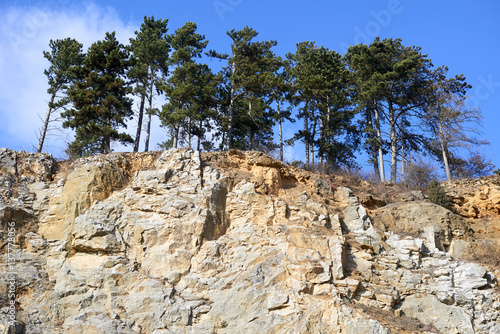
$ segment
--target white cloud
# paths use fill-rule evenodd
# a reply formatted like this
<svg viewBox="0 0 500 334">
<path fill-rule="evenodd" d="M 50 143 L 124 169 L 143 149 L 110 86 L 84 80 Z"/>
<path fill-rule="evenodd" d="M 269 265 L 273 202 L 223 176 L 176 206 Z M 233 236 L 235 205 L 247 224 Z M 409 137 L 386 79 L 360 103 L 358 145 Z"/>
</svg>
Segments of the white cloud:
<svg viewBox="0 0 500 334">
<path fill-rule="evenodd" d="M 71 37 L 83 44 L 85 51 L 93 42 L 103 39 L 106 32 L 116 31 L 117 39 L 124 44 L 128 44 L 129 39 L 140 26 L 140 21 L 134 25 L 124 22 L 112 7 L 103 8 L 91 3 L 86 5 L 75 5 L 66 1 L 54 1 L 52 7 L 8 7 L 0 11 L 0 111 L 0 147 L 8 147 L 14 149 L 32 150 L 37 143 L 37 132 L 43 123 L 37 115 L 44 118 L 47 105 L 47 79 L 43 72 L 50 65 L 41 52 L 49 50 L 49 40 Z M 46 142 L 48 151 L 58 157 L 62 157 L 67 142 L 72 139 L 71 132 L 65 131 L 65 135 L 50 135 Z M 157 143 L 164 134 L 155 121 L 150 148 L 155 149 Z M 136 121 L 132 120 L 127 131 L 135 136 Z"/>
</svg>

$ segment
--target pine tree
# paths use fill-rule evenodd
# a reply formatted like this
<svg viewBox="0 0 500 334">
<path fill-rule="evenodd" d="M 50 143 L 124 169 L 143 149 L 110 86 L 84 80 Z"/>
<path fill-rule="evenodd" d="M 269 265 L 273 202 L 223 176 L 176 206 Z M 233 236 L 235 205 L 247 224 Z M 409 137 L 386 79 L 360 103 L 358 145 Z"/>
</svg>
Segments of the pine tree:
<svg viewBox="0 0 500 334">
<path fill-rule="evenodd" d="M 384 119 L 389 127 L 389 142 L 391 157 L 391 182 L 396 183 L 398 154 L 415 148 L 421 148 L 423 144 L 422 137 L 412 131 L 410 127 L 417 123 L 412 118 L 420 117 L 427 102 L 425 98 L 429 94 L 431 69 L 432 64 L 426 55 L 422 55 L 420 47 L 407 47 L 403 45 L 401 39 L 387 39 L 381 40 L 377 37 L 369 47 L 359 46 L 353 48 L 348 52 L 357 56 L 347 61 L 353 66 L 359 76 L 358 82 L 363 79 L 364 85 L 358 85 L 360 90 L 359 94 L 364 108 L 376 111 L 375 127 L 377 135 L 379 153 L 382 153 L 382 143 L 380 133 L 380 124 Z M 384 162 L 380 159 L 379 163 L 382 167 Z"/>
<path fill-rule="evenodd" d="M 269 108 L 270 100 L 269 96 L 274 89 L 274 77 L 280 66 L 280 62 L 271 49 L 276 45 L 277 41 L 266 41 L 258 42 L 253 39 L 259 35 L 255 30 L 247 26 L 241 30 L 231 30 L 226 33 L 232 39 L 231 50 L 231 55 L 221 54 L 211 50 L 210 56 L 227 60 L 228 64 L 221 75 L 226 86 L 220 87 L 222 91 L 219 95 L 227 98 L 227 102 L 220 101 L 224 108 L 224 113 L 220 122 L 224 127 L 223 131 L 225 149 L 235 148 L 246 149 L 255 149 L 272 135 L 272 127 L 274 123 L 271 110 Z"/>
<path fill-rule="evenodd" d="M 168 60 L 170 49 L 166 34 L 168 30 L 167 26 L 168 20 L 155 20 L 154 16 L 148 17 L 145 16 L 140 31 L 135 31 L 136 37 L 130 40 L 134 63 L 128 74 L 129 78 L 136 83 L 134 91 L 140 98 L 140 103 L 138 115 L 138 125 L 134 145 L 134 152 L 137 152 L 139 149 L 146 99 L 148 103 L 145 147 L 145 151 L 149 151 L 149 144 L 152 118 L 153 112 L 153 101 L 155 89 L 161 76 L 166 77 L 168 74 Z"/>
<path fill-rule="evenodd" d="M 196 63 L 196 59 L 200 58 L 204 49 L 208 43 L 203 35 L 196 33 L 197 27 L 195 23 L 187 22 L 184 26 L 176 30 L 174 34 L 168 36 L 169 42 L 173 50 L 170 61 L 170 65 L 173 69 L 170 77 L 164 82 L 159 84 L 159 88 L 165 93 L 168 98 L 168 102 L 163 107 L 159 115 L 162 122 L 162 126 L 170 128 L 172 136 L 172 146 L 176 149 L 179 145 L 180 136 L 183 129 L 187 146 L 191 147 L 191 136 L 193 131 L 194 123 L 198 107 L 196 98 L 200 95 L 202 88 L 198 83 L 200 74 L 203 69 Z"/>
<path fill-rule="evenodd" d="M 370 157 L 370 161 L 373 165 L 374 173 L 379 181 L 385 182 L 384 157 L 384 142 L 382 138 L 380 107 L 380 101 L 383 99 L 378 85 L 376 73 L 384 70 L 380 68 L 382 63 L 377 57 L 379 49 L 373 45 L 370 47 L 363 44 L 361 44 L 350 47 L 344 57 L 351 72 L 350 81 L 353 86 L 353 100 L 358 106 L 357 111 L 362 114 L 361 120 L 362 132 L 365 137 L 365 146 Z"/>
<path fill-rule="evenodd" d="M 425 97 L 427 95 L 429 86 L 429 69 L 432 65 L 430 61 L 426 56 L 421 54 L 420 47 L 407 47 L 403 46 L 400 39 L 389 39 L 381 42 L 377 40 L 373 43 L 382 43 L 385 50 L 384 64 L 388 70 L 379 77 L 384 98 L 385 116 L 389 125 L 390 136 L 391 168 L 391 182 L 396 183 L 397 173 L 397 165 L 398 147 L 401 137 L 398 137 L 398 128 L 407 130 L 406 136 L 410 135 L 408 127 L 402 126 L 405 116 L 418 115 L 425 106 L 426 102 Z"/>
<path fill-rule="evenodd" d="M 130 63 L 129 54 L 125 47 L 116 40 L 115 33 L 106 33 L 105 39 L 94 43 L 89 49 L 83 61 L 83 66 L 77 70 L 78 79 L 67 92 L 73 104 L 73 108 L 61 114 L 66 119 L 62 127 L 76 129 L 75 139 L 69 146 L 67 151 L 70 156 L 84 156 L 99 153 L 111 153 L 111 141 L 118 141 L 124 144 L 132 143 L 133 139 L 127 134 L 119 131 L 119 127 L 126 127 L 126 121 L 132 117 L 133 113 L 131 109 L 132 103 L 131 99 L 126 96 L 131 91 L 125 80 L 125 75 Z"/>
<path fill-rule="evenodd" d="M 306 150 L 306 164 L 314 163 L 315 154 L 318 155 L 320 164 L 325 160 L 334 165 L 351 164 L 354 158 L 353 152 L 356 146 L 355 132 L 351 124 L 354 113 L 349 107 L 348 72 L 343 63 L 342 58 L 338 53 L 322 46 L 318 47 L 312 42 L 297 43 L 297 49 L 295 53 L 286 55 L 291 66 L 290 75 L 295 104 L 301 106 L 298 117 L 304 119 L 304 129 L 296 134 L 293 140 L 303 140 Z"/>
<path fill-rule="evenodd" d="M 67 88 L 71 85 L 75 78 L 74 68 L 80 66 L 83 60 L 82 45 L 72 38 L 67 38 L 60 40 L 50 40 L 49 45 L 51 49 L 50 53 L 44 50 L 43 55 L 52 65 L 43 73 L 47 76 L 49 87 L 46 92 L 51 96 L 48 104 L 48 108 L 40 134 L 37 152 L 41 154 L 49 125 L 53 117 L 51 116 L 60 109 L 66 107 L 70 101 L 67 95 Z"/>
<path fill-rule="evenodd" d="M 447 209 L 449 209 L 451 203 L 451 199 L 450 198 L 442 187 L 436 180 L 432 180 L 429 184 L 427 188 L 428 190 L 428 197 L 429 201 L 435 204 L 443 207 Z"/>
<path fill-rule="evenodd" d="M 213 144 L 206 140 L 205 135 L 213 132 L 217 113 L 216 109 L 217 105 L 217 87 L 220 81 L 220 76 L 214 74 L 208 66 L 204 64 L 197 64 L 197 69 L 195 87 L 196 94 L 192 108 L 195 112 L 193 116 L 194 120 L 192 128 L 193 134 L 197 136 L 197 144 L 196 149 L 201 152 L 201 145 L 207 151 L 211 150 Z"/>
<path fill-rule="evenodd" d="M 273 85 L 274 88 L 271 94 L 271 98 L 276 104 L 276 109 L 274 113 L 274 120 L 278 123 L 279 143 L 278 142 L 279 150 L 279 156 L 281 161 L 284 161 L 284 149 L 283 126 L 284 121 L 295 122 L 295 120 L 292 116 L 292 109 L 290 106 L 291 98 L 292 100 L 290 81 L 288 78 L 290 72 L 288 62 L 284 61 L 280 58 L 279 60 L 282 65 L 282 71 L 275 74 L 275 81 Z"/>
</svg>

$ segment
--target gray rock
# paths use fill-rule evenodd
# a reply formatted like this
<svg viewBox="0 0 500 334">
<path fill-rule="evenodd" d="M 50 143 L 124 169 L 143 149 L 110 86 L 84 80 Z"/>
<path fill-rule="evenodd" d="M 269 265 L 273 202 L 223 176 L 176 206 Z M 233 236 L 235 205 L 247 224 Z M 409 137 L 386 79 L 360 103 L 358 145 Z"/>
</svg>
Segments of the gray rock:
<svg viewBox="0 0 500 334">
<path fill-rule="evenodd" d="M 481 266 L 477 264 L 473 263 L 463 263 L 456 267 L 454 271 L 454 283 L 456 287 L 466 290 L 477 289 L 482 288 L 488 285 L 488 281 L 486 278 L 486 270 Z"/>
<path fill-rule="evenodd" d="M 391 312 L 410 315 L 445 332 L 470 332 L 472 326 L 477 333 L 497 333 L 500 308 L 500 297 L 492 286 L 496 279 L 480 266 L 456 262 L 447 252 L 450 242 L 455 243 L 466 226 L 449 213 L 423 203 L 408 203 L 377 210 L 375 217 L 370 217 L 366 209 L 348 188 L 338 187 L 335 192 L 335 201 L 316 194 L 311 179 L 303 178 L 291 187 L 287 167 L 260 153 L 240 152 L 220 153 L 223 163 L 237 168 L 226 173 L 209 164 L 203 165 L 200 153 L 187 149 L 163 151 L 156 163 L 151 159 L 160 153 L 115 154 L 86 158 L 78 161 L 66 180 L 56 175 L 54 182 L 42 181 L 28 165 L 39 159 L 23 152 L 16 163 L 33 179 L 17 196 L 14 182 L 3 182 L 16 198 L 6 198 L 0 209 L 2 221 L 14 219 L 22 229 L 16 254 L 18 317 L 27 333 L 241 333 L 388 333 L 394 331 Z M 386 310 L 387 318 L 377 322 L 370 310 Z M 5 312 L 0 311 L 0 333 L 5 334 Z M 6 285 L 0 284 L 0 301 L 6 302 Z M 150 159 L 146 166 L 152 170 L 132 171 L 143 165 L 143 158 Z M 366 314 L 346 300 L 368 306 Z M 341 227 L 341 210 L 348 233 Z M 4 264 L 7 254 L 3 252 L 0 259 Z M 382 239 L 374 224 L 384 233 Z M 210 161 L 217 161 L 217 152 Z"/>
<path fill-rule="evenodd" d="M 381 208 L 375 211 L 375 215 L 373 221 L 376 228 L 383 231 L 390 231 L 396 233 L 410 233 L 419 237 L 425 238 L 425 244 L 431 251 L 436 248 L 441 251 L 446 251 L 453 241 L 454 235 L 462 233 L 467 230 L 467 225 L 464 220 L 450 211 L 440 206 L 431 203 L 419 202 L 411 202 L 407 203 L 394 203 Z"/>
<path fill-rule="evenodd" d="M 428 296 L 418 297 L 410 296 L 405 298 L 401 305 L 401 311 L 407 316 L 415 318 L 422 322 L 422 323 L 435 326 L 438 330 L 444 333 L 464 333 L 471 334 L 475 333 L 471 317 L 466 311 L 460 308 L 447 305 L 442 303 L 433 295 L 426 295 Z"/>
<path fill-rule="evenodd" d="M 399 195 L 401 201 L 405 202 L 416 201 L 420 201 L 424 200 L 424 196 L 421 191 L 409 191 L 411 192 L 406 192 Z"/>
<path fill-rule="evenodd" d="M 13 174 L 17 174 L 17 170 L 16 153 L 15 151 L 7 149 L 8 148 L 0 148 L 0 172 L 8 173 Z"/>
<path fill-rule="evenodd" d="M 116 229 L 116 223 L 118 219 L 122 214 L 123 204 L 112 199 L 108 199 L 103 202 L 95 204 L 92 208 L 76 218 L 73 231 L 73 237 L 72 246 L 76 251 L 91 252 L 100 252 L 98 251 L 113 253 L 125 250 L 125 245 L 119 233 Z"/>
</svg>

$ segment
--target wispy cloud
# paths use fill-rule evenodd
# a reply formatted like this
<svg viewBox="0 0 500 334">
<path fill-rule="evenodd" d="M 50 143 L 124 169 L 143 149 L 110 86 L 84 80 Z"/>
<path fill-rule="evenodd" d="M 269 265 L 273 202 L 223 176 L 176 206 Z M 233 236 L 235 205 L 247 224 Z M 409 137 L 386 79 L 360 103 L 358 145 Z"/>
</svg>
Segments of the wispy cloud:
<svg viewBox="0 0 500 334">
<path fill-rule="evenodd" d="M 46 91 L 48 87 L 46 77 L 42 72 L 50 65 L 43 55 L 43 50 L 49 51 L 49 39 L 74 38 L 83 44 L 85 51 L 93 42 L 104 39 L 105 32 L 114 31 L 121 43 L 128 44 L 129 39 L 140 26 L 140 22 L 132 24 L 123 21 L 112 7 L 101 7 L 95 4 L 78 5 L 70 1 L 54 1 L 53 6 L 10 6 L 0 10 L 0 147 L 8 147 L 14 149 L 32 150 L 37 143 L 37 132 L 43 123 L 38 116 L 43 117 L 46 111 L 48 95 Z M 70 131 L 55 132 L 47 139 L 47 150 L 58 157 L 64 156 L 65 144 L 73 138 Z M 135 134 L 136 121 L 130 121 L 129 132 Z M 153 138 L 153 148 L 157 145 Z"/>
</svg>

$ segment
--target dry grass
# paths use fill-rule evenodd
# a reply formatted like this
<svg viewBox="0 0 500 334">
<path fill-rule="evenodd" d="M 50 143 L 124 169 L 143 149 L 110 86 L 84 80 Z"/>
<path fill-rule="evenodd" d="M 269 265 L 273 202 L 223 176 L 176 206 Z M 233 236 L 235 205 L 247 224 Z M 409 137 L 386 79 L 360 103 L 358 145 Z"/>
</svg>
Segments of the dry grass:
<svg viewBox="0 0 500 334">
<path fill-rule="evenodd" d="M 64 160 L 62 161 L 57 161 L 55 165 L 54 172 L 55 178 L 54 176 L 53 180 L 58 182 L 63 179 L 63 183 L 66 183 L 68 175 L 76 168 L 76 161 L 78 160 Z"/>
<path fill-rule="evenodd" d="M 484 238 L 477 233 L 476 233 L 474 239 L 470 241 L 473 246 L 469 251 L 470 252 L 459 259 L 461 260 L 477 263 L 500 270 L 500 247 L 497 242 Z"/>
<path fill-rule="evenodd" d="M 392 312 L 375 307 L 366 305 L 359 303 L 350 303 L 353 308 L 368 315 L 372 319 L 376 320 L 392 333 L 404 334 L 415 333 L 441 333 L 433 326 L 424 324 L 417 319 L 405 316 L 399 317 Z"/>
</svg>

